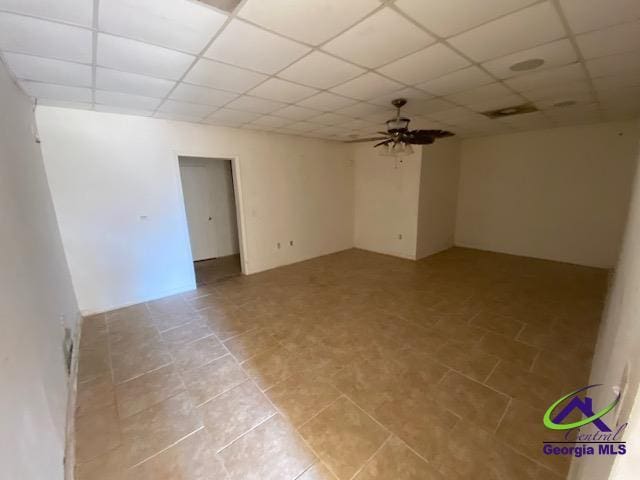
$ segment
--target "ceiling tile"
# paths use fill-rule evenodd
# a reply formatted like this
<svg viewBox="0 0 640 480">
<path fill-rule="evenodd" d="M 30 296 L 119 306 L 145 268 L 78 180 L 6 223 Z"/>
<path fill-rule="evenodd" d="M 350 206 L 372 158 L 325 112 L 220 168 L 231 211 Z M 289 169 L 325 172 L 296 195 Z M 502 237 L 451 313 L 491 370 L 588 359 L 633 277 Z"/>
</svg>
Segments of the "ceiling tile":
<svg viewBox="0 0 640 480">
<path fill-rule="evenodd" d="M 311 96 L 317 92 L 317 90 L 312 88 L 296 84 L 276 78 L 271 78 L 253 89 L 248 93 L 252 95 L 279 101 L 290 103 L 294 103 L 298 101 Z"/>
<path fill-rule="evenodd" d="M 241 9 L 237 16 L 244 18 L 264 27 L 300 41 L 315 45 L 319 44 L 336 35 L 380 6 L 379 0 L 350 0 L 346 2 L 342 0 L 306 0 L 302 2 L 287 0 L 271 0 L 267 3 L 263 0 L 249 0 Z"/>
<path fill-rule="evenodd" d="M 239 111 L 235 110 L 231 110 L 226 108 L 221 108 L 210 115 L 206 120 L 208 122 L 226 122 L 240 124 L 248 122 L 257 118 L 261 115 L 257 113 Z"/>
<path fill-rule="evenodd" d="M 163 112 L 158 111 L 154 114 L 154 118 L 174 121 L 178 121 L 192 123 L 202 123 L 204 122 L 201 116 L 195 116 L 184 114 L 177 113 Z"/>
<path fill-rule="evenodd" d="M 388 8 L 384 8 L 326 44 L 322 48 L 327 51 L 358 64 L 373 68 L 384 64 L 434 43 L 435 39 L 396 12 Z"/>
<path fill-rule="evenodd" d="M 357 100 L 352 99 L 326 92 L 322 92 L 298 103 L 297 105 L 323 111 L 329 111 L 333 110 L 357 103 Z"/>
<path fill-rule="evenodd" d="M 526 99 L 519 95 L 513 94 L 503 96 L 494 98 L 489 98 L 472 103 L 467 105 L 469 109 L 479 112 L 489 111 L 527 103 Z"/>
<path fill-rule="evenodd" d="M 347 122 L 353 119 L 346 116 L 332 113 L 325 113 L 318 116 L 310 118 L 309 121 L 313 123 L 316 123 L 324 125 L 339 125 Z"/>
<path fill-rule="evenodd" d="M 294 120 L 305 120 L 314 116 L 317 116 L 320 112 L 316 110 L 300 107 L 296 105 L 291 105 L 282 109 L 274 111 L 273 114 L 280 117 L 287 118 Z"/>
<path fill-rule="evenodd" d="M 0 0 L 0 9 L 34 16 L 48 19 L 62 21 L 88 27 L 92 27 L 93 17 L 93 0 Z"/>
<path fill-rule="evenodd" d="M 548 87 L 537 88 L 521 92 L 522 95 L 530 100 L 537 101 L 553 98 L 560 100 L 570 100 L 575 96 L 589 94 L 591 91 L 591 86 L 585 81 L 559 83 Z"/>
<path fill-rule="evenodd" d="M 595 96 L 590 92 L 584 92 L 580 93 L 570 92 L 563 95 L 550 96 L 546 98 L 533 101 L 540 110 L 558 109 L 561 108 L 565 108 L 568 106 L 564 103 L 570 101 L 576 104 L 590 104 L 595 102 Z M 565 104 L 565 106 L 561 105 Z"/>
<path fill-rule="evenodd" d="M 199 53 L 222 26 L 226 20 L 227 16 L 203 5 L 186 0 L 109 0 L 100 2 L 99 26 L 101 31 L 124 36 L 166 47 L 192 53 Z"/>
<path fill-rule="evenodd" d="M 640 86 L 640 65 L 637 70 L 626 72 L 616 75 L 600 77 L 593 79 L 594 86 L 598 90 L 617 89 L 629 87 Z"/>
<path fill-rule="evenodd" d="M 556 11 L 549 2 L 544 2 L 506 16 L 493 21 L 449 39 L 450 43 L 465 54 L 477 61 L 484 61 L 551 41 L 565 36 L 565 30 Z"/>
<path fill-rule="evenodd" d="M 603 56 L 640 50 L 640 21 L 636 21 L 580 35 L 575 38 L 584 57 L 587 59 Z"/>
<path fill-rule="evenodd" d="M 319 51 L 314 51 L 278 74 L 277 76 L 303 84 L 323 89 L 326 89 L 351 79 L 365 72 L 365 70 L 352 64 L 336 58 Z"/>
<path fill-rule="evenodd" d="M 442 96 L 471 89 L 494 81 L 492 77 L 476 66 L 472 66 L 423 83 L 418 85 L 419 88 L 433 94 Z"/>
<path fill-rule="evenodd" d="M 636 0 L 560 0 L 560 4 L 563 10 L 571 28 L 574 33 L 581 33 L 602 28 L 629 21 L 640 19 L 640 3 Z"/>
<path fill-rule="evenodd" d="M 75 27 L 68 26 L 28 17 L 0 12 L 0 50 L 54 58 L 84 63 L 92 63 L 92 35 L 91 31 Z"/>
<path fill-rule="evenodd" d="M 403 58 L 383 67 L 378 70 L 383 74 L 407 84 L 416 84 L 431 79 L 436 78 L 471 64 L 469 61 L 442 43 L 439 43 Z"/>
<path fill-rule="evenodd" d="M 268 116 L 263 116 L 253 121 L 248 125 L 256 125 L 277 128 L 292 123 L 290 119 L 286 119 L 278 117 L 272 116 L 266 115 Z"/>
<path fill-rule="evenodd" d="M 372 127 L 372 124 L 370 122 L 360 119 L 353 119 L 339 125 L 341 128 L 351 130 L 359 130 L 367 128 L 367 129 Z"/>
<path fill-rule="evenodd" d="M 97 60 L 98 65 L 134 73 L 169 79 L 179 79 L 187 70 L 195 58 L 190 55 L 136 41 L 100 33 L 98 37 Z"/>
<path fill-rule="evenodd" d="M 247 23 L 237 20 L 233 20 L 216 39 L 206 52 L 204 56 L 242 67 L 248 68 L 262 72 L 273 74 L 292 63 L 310 51 L 308 47 L 263 30 Z"/>
<path fill-rule="evenodd" d="M 601 57 L 587 61 L 586 64 L 587 68 L 592 76 L 595 77 L 618 74 L 637 69 L 640 65 L 640 51 L 637 51 Z"/>
<path fill-rule="evenodd" d="M 510 90 L 500 83 L 491 83 L 474 89 L 449 95 L 445 97 L 448 100 L 461 105 L 466 105 L 483 101 L 483 100 L 506 96 L 512 93 Z"/>
<path fill-rule="evenodd" d="M 566 66 L 545 70 L 516 77 L 505 81 L 506 84 L 517 91 L 525 91 L 548 87 L 569 82 L 582 81 L 586 80 L 586 76 L 580 64 L 571 64 Z"/>
<path fill-rule="evenodd" d="M 471 111 L 467 108 L 458 106 L 453 108 L 430 114 L 428 117 L 440 122 L 447 123 L 454 123 L 459 120 L 467 117 L 471 115 L 476 115 L 476 113 Z"/>
<path fill-rule="evenodd" d="M 532 71 L 514 71 L 509 68 L 514 64 L 528 60 L 537 59 L 544 60 L 544 64 L 535 69 L 536 72 L 542 70 L 559 66 L 574 62 L 578 60 L 574 47 L 568 40 L 564 39 L 522 51 L 483 63 L 482 66 L 492 74 L 499 78 L 507 78 L 530 73 Z"/>
<path fill-rule="evenodd" d="M 303 132 L 306 132 L 314 130 L 321 128 L 321 125 L 309 122 L 296 122 L 298 123 L 291 124 L 287 126 L 288 129 L 295 130 Z"/>
<path fill-rule="evenodd" d="M 407 104 L 403 109 L 408 113 L 423 115 L 426 115 L 441 111 L 447 110 L 455 107 L 454 104 L 445 100 L 436 98 L 424 101 L 414 101 Z"/>
<path fill-rule="evenodd" d="M 113 113 L 123 115 L 131 115 L 149 117 L 153 116 L 153 110 L 136 109 L 132 108 L 121 107 L 109 105 L 101 105 L 99 104 L 94 107 L 95 111 L 106 113 Z"/>
<path fill-rule="evenodd" d="M 187 82 L 205 86 L 234 92 L 243 93 L 248 90 L 267 79 L 266 75 L 260 74 L 236 67 L 205 59 L 200 59 L 187 74 L 185 78 Z"/>
<path fill-rule="evenodd" d="M 286 104 L 271 100 L 247 96 L 242 96 L 225 106 L 232 109 L 265 114 L 273 112 L 286 106 Z"/>
<path fill-rule="evenodd" d="M 78 102 L 71 101 L 57 100 L 43 98 L 38 100 L 38 106 L 50 106 L 55 107 L 76 109 L 85 110 L 92 110 L 93 108 L 92 103 Z"/>
<path fill-rule="evenodd" d="M 96 70 L 96 88 L 103 90 L 114 91 L 130 94 L 159 98 L 164 98 L 175 85 L 174 81 L 159 79 L 152 77 L 98 67 Z"/>
<path fill-rule="evenodd" d="M 406 87 L 406 88 L 383 95 L 377 97 L 369 100 L 368 102 L 379 106 L 385 107 L 386 109 L 393 108 L 391 103 L 394 99 L 403 98 L 409 101 L 416 100 L 426 100 L 431 98 L 434 96 L 426 92 L 410 87 Z"/>
<path fill-rule="evenodd" d="M 362 100 L 366 100 L 393 92 L 402 88 L 401 84 L 381 76 L 373 72 L 370 72 L 363 75 L 330 90 L 338 94 Z"/>
<path fill-rule="evenodd" d="M 206 105 L 221 106 L 229 102 L 238 96 L 237 94 L 219 90 L 193 85 L 182 83 L 180 83 L 170 95 L 170 99 L 194 103 L 198 103 Z"/>
<path fill-rule="evenodd" d="M 27 81 L 19 81 L 20 84 L 28 95 L 39 99 L 44 98 L 55 100 L 86 103 L 92 101 L 92 91 L 88 88 L 76 87 L 59 85 Z"/>
<path fill-rule="evenodd" d="M 535 2 L 536 0 L 446 0 L 397 0 L 395 5 L 428 29 L 441 37 L 447 37 L 471 28 L 508 13 L 512 12 Z"/>
<path fill-rule="evenodd" d="M 184 102 L 172 100 L 166 100 L 157 110 L 167 113 L 171 113 L 183 115 L 187 115 L 201 118 L 210 114 L 217 108 L 215 106 Z"/>
<path fill-rule="evenodd" d="M 153 98 L 145 96 L 126 94 L 118 92 L 105 91 L 101 90 L 95 90 L 95 104 L 101 104 L 134 109 L 151 110 L 155 110 L 161 102 L 161 100 L 157 98 Z"/>
<path fill-rule="evenodd" d="M 338 109 L 336 113 L 356 118 L 360 118 L 376 113 L 380 113 L 385 112 L 390 110 L 390 106 L 373 105 L 365 102 L 361 102 L 356 104 Z"/>
<path fill-rule="evenodd" d="M 554 126 L 554 122 L 542 112 L 531 112 L 533 113 L 521 114 L 502 118 L 500 121 L 518 129 L 522 128 L 526 129 L 537 128 L 550 128 Z"/>
<path fill-rule="evenodd" d="M 4 57 L 8 66 L 17 78 L 32 80 L 48 83 L 53 83 L 74 86 L 81 86 L 92 87 L 92 70 L 91 66 L 33 56 L 19 54 L 5 53 Z"/>
<path fill-rule="evenodd" d="M 447 126 L 432 119 L 425 117 L 415 116 L 411 118 L 409 129 L 419 129 L 442 130 L 446 130 Z"/>
</svg>

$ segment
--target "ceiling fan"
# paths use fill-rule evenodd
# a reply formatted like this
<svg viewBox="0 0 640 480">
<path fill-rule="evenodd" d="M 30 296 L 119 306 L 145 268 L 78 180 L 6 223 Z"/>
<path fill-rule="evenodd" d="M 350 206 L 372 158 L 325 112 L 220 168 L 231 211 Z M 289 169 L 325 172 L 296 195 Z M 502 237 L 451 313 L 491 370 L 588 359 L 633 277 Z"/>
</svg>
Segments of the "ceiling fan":
<svg viewBox="0 0 640 480">
<path fill-rule="evenodd" d="M 391 103 L 397 110 L 396 117 L 386 122 L 387 128 L 387 132 L 377 132 L 384 136 L 357 140 L 358 142 L 382 140 L 373 147 L 384 147 L 382 155 L 407 155 L 413 153 L 411 144 L 422 145 L 432 144 L 436 139 L 453 136 L 454 133 L 442 130 L 409 130 L 410 119 L 406 117 L 401 116 L 400 110 L 408 101 L 403 98 L 393 99 Z"/>
</svg>

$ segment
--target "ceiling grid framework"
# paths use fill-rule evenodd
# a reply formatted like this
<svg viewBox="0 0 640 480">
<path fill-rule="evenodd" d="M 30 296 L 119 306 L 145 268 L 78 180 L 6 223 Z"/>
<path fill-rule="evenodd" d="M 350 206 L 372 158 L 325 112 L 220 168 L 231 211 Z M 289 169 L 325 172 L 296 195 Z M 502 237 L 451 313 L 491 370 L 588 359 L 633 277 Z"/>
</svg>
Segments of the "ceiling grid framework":
<svg viewBox="0 0 640 480">
<path fill-rule="evenodd" d="M 640 3 L 627 0 L 485 0 L 351 0 L 309 0 L 293 4 L 286 0 L 242 0 L 231 13 L 191 0 L 0 0 L 0 56 L 24 91 L 41 104 L 144 116 L 347 141 L 371 137 L 393 113 L 390 101 L 399 96 L 409 100 L 404 112 L 412 118 L 411 127 L 445 129 L 465 137 L 609 120 L 638 118 L 640 111 Z M 533 103 L 540 111 L 494 120 L 480 113 L 522 103 Z M 528 71 L 511 70 L 511 66 L 532 60 L 539 67 Z"/>
</svg>

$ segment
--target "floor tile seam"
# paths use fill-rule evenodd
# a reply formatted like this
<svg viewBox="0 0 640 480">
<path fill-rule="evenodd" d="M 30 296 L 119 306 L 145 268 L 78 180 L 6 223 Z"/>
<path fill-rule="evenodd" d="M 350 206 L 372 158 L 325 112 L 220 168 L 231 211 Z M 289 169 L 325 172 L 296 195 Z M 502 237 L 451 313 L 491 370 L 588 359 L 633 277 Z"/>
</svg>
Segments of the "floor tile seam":
<svg viewBox="0 0 640 480">
<path fill-rule="evenodd" d="M 131 466 L 126 468 L 125 470 L 129 470 L 133 469 L 154 458 L 165 452 L 176 445 L 200 431 L 201 431 L 205 428 L 202 424 L 201 426 L 194 430 L 183 436 L 179 439 L 162 449 L 152 455 L 137 463 Z"/>
<path fill-rule="evenodd" d="M 481 383 L 484 385 L 487 385 L 487 383 L 490 378 L 497 369 L 499 364 L 503 362 L 503 359 L 499 357 L 498 356 L 498 360 L 491 370 L 484 379 Z"/>
<path fill-rule="evenodd" d="M 274 410 L 273 412 L 269 414 L 266 418 L 262 419 L 261 421 L 233 439 L 223 446 L 218 448 L 215 453 L 218 455 L 238 441 L 258 428 L 270 420 L 277 415 L 279 415 L 278 411 Z"/>
<path fill-rule="evenodd" d="M 527 453 L 521 450 L 516 446 L 512 445 L 506 441 L 496 436 L 496 440 L 500 442 L 504 447 L 513 452 L 525 458 L 533 463 L 539 467 L 561 477 L 568 474 L 568 470 L 566 473 L 560 473 L 555 469 L 549 466 L 542 463 L 536 458 L 532 457 Z"/>
<path fill-rule="evenodd" d="M 354 480 L 365 468 L 387 444 L 390 440 L 392 438 L 393 434 L 389 432 L 388 435 L 378 448 L 365 461 L 356 471 L 348 480 Z"/>
</svg>

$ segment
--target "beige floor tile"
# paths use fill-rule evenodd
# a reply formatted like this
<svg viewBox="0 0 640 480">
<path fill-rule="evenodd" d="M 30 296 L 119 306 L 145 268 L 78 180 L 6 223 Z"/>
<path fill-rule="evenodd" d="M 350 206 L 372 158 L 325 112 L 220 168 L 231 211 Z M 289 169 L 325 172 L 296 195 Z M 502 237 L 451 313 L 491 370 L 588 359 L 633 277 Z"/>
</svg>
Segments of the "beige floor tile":
<svg viewBox="0 0 640 480">
<path fill-rule="evenodd" d="M 79 350 L 78 381 L 82 382 L 103 376 L 111 376 L 111 371 L 109 355 L 109 350 L 107 342 L 99 342 L 85 347 L 81 345 Z"/>
<path fill-rule="evenodd" d="M 182 372 L 182 378 L 196 406 L 200 405 L 218 395 L 236 386 L 245 381 L 247 377 L 245 373 L 236 362 L 231 355 L 226 355 L 200 367 Z"/>
<path fill-rule="evenodd" d="M 294 426 L 298 426 L 307 421 L 314 415 L 338 398 L 340 392 L 333 387 L 331 383 L 319 376 L 312 373 L 301 373 L 292 376 L 265 392 L 284 417 L 290 420 Z"/>
<path fill-rule="evenodd" d="M 529 404 L 534 407 L 540 406 L 549 405 L 559 398 L 563 392 L 563 382 L 559 380 L 547 377 L 524 370 L 519 366 L 505 362 L 501 362 L 492 373 L 485 383 L 486 385 L 511 397 L 522 401 Z"/>
<path fill-rule="evenodd" d="M 477 349 L 483 352 L 493 354 L 510 363 L 516 364 L 520 365 L 523 369 L 528 370 L 531 366 L 540 351 L 536 348 L 513 339 L 499 334 L 489 333 L 483 337 L 478 345 Z"/>
<path fill-rule="evenodd" d="M 175 371 L 171 364 L 118 385 L 115 390 L 119 414 L 120 418 L 125 418 L 140 412 L 175 395 L 184 389 L 182 381 Z"/>
<path fill-rule="evenodd" d="M 224 341 L 241 334 L 249 331 L 259 326 L 257 322 L 244 317 L 239 316 L 237 307 L 228 308 L 222 307 L 211 307 L 198 311 L 206 320 L 211 328 L 220 340 Z"/>
<path fill-rule="evenodd" d="M 508 397 L 455 372 L 448 372 L 436 388 L 435 395 L 439 404 L 445 406 L 464 420 L 469 421 L 491 430 L 496 428 L 506 408 L 509 401 Z"/>
<path fill-rule="evenodd" d="M 295 355 L 282 347 L 276 347 L 257 355 L 242 363 L 242 367 L 261 389 L 265 390 L 284 380 L 298 371 L 302 366 Z"/>
<path fill-rule="evenodd" d="M 180 371 L 193 369 L 200 367 L 230 353 L 219 341 L 215 335 L 211 335 L 190 343 L 179 345 L 168 345 L 167 347 L 169 352 L 172 356 L 176 366 Z"/>
<path fill-rule="evenodd" d="M 80 463 L 87 462 L 107 453 L 120 445 L 122 441 L 121 431 L 119 426 L 117 413 L 115 405 L 111 405 L 86 415 L 81 416 L 76 419 L 75 430 L 76 461 Z"/>
<path fill-rule="evenodd" d="M 184 314 L 193 312 L 192 308 L 180 294 L 148 302 L 147 303 L 147 307 L 152 316 L 158 316 L 170 314 Z"/>
<path fill-rule="evenodd" d="M 86 463 L 77 463 L 75 467 L 75 480 L 122 480 L 125 472 L 125 460 L 123 454 L 122 448 L 118 447 Z"/>
<path fill-rule="evenodd" d="M 196 316 L 192 321 L 165 331 L 161 335 L 163 340 L 168 346 L 183 345 L 200 339 L 212 335 L 213 333 L 208 324 L 204 319 Z"/>
<path fill-rule="evenodd" d="M 82 322 L 81 341 L 81 346 L 86 347 L 92 345 L 92 344 L 106 342 L 108 333 L 107 334 L 106 317 L 104 314 L 99 314 L 83 318 Z"/>
<path fill-rule="evenodd" d="M 498 363 L 499 358 L 494 355 L 473 349 L 464 344 L 459 344 L 454 341 L 442 346 L 436 353 L 437 359 L 443 364 L 480 382 L 484 381 Z"/>
<path fill-rule="evenodd" d="M 199 410 L 211 439 L 210 443 L 215 452 L 220 450 L 247 432 L 267 419 L 275 413 L 275 409 L 265 396 L 251 381 L 247 380 L 243 383 L 220 395 L 200 406 Z"/>
<path fill-rule="evenodd" d="M 231 480 L 294 480 L 317 460 L 294 429 L 280 415 L 275 415 L 224 449 L 220 454 Z"/>
<path fill-rule="evenodd" d="M 112 382 L 111 375 L 104 375 L 78 384 L 76 398 L 76 415 L 81 416 L 115 404 L 114 386 Z"/>
<path fill-rule="evenodd" d="M 151 320 L 155 327 L 161 332 L 172 329 L 201 318 L 196 312 L 188 312 L 186 313 L 172 313 L 152 316 Z"/>
<path fill-rule="evenodd" d="M 149 310 L 144 302 L 143 304 L 138 304 L 110 311 L 105 313 L 107 323 L 111 323 L 113 321 L 124 318 L 149 318 L 150 314 Z"/>
<path fill-rule="evenodd" d="M 278 346 L 278 343 L 274 337 L 269 331 L 263 328 L 258 328 L 232 338 L 224 342 L 224 344 L 234 357 L 240 362 L 247 360 L 252 357 L 265 351 Z"/>
<path fill-rule="evenodd" d="M 112 320 L 108 325 L 110 348 L 113 350 L 123 350 L 129 347 L 134 347 L 138 343 L 157 336 L 158 332 L 150 317 L 134 317 L 122 316 Z"/>
<path fill-rule="evenodd" d="M 481 312 L 471 320 L 471 325 L 477 327 L 483 328 L 489 331 L 507 336 L 514 339 L 518 333 L 522 330 L 524 324 L 516 319 L 515 317 L 503 315 L 498 315 L 490 310 Z"/>
<path fill-rule="evenodd" d="M 344 395 L 300 428 L 300 432 L 326 465 L 337 475 L 340 480 L 351 478 L 377 450 L 390 434 L 352 403 Z"/>
<path fill-rule="evenodd" d="M 122 441 L 127 467 L 132 467 L 169 447 L 186 436 L 203 427 L 200 419 L 193 407 L 189 396 L 183 392 L 130 417 L 120 420 L 122 435 Z"/>
<path fill-rule="evenodd" d="M 337 477 L 325 466 L 321 463 L 316 463 L 304 472 L 297 480 L 337 480 Z"/>
<path fill-rule="evenodd" d="M 354 480 L 445 480 L 438 472 L 412 451 L 400 440 L 394 436 L 389 439 L 384 445 L 354 478 Z"/>
<path fill-rule="evenodd" d="M 226 480 L 228 477 L 221 462 L 217 457 L 214 450 L 211 446 L 208 436 L 203 428 L 190 435 L 166 450 L 135 467 L 127 471 L 123 480 Z"/>
<path fill-rule="evenodd" d="M 122 383 L 126 381 L 169 364 L 172 360 L 166 349 L 165 345 L 157 338 L 155 337 L 148 340 L 137 343 L 135 348 L 132 346 L 126 348 L 121 351 L 117 350 L 111 350 L 111 360 L 113 372 L 113 379 L 116 384 Z"/>
</svg>

